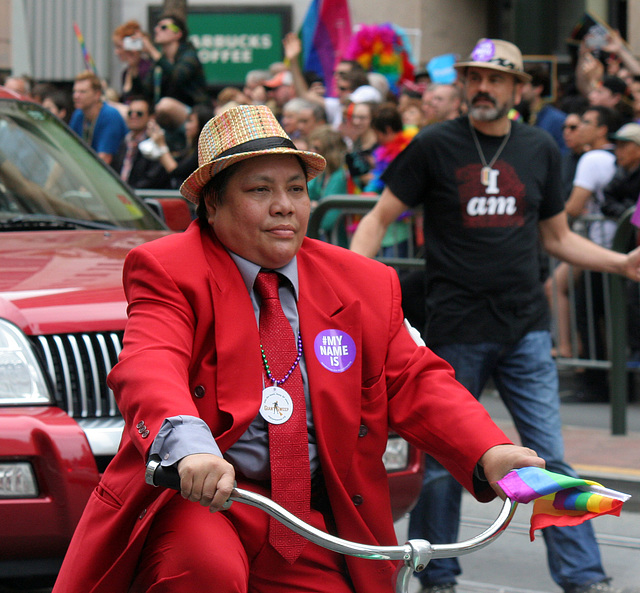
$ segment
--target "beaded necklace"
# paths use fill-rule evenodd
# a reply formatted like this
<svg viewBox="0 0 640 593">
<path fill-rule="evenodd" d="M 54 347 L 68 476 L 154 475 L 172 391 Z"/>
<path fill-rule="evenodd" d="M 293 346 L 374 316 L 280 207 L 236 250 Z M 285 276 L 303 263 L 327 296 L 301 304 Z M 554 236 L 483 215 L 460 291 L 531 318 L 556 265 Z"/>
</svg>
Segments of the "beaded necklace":
<svg viewBox="0 0 640 593">
<path fill-rule="evenodd" d="M 297 342 L 297 357 L 290 368 L 281 380 L 275 379 L 272 374 L 262 344 L 260 344 L 260 347 L 263 364 L 268 378 L 277 387 L 285 382 L 291 375 L 299 363 L 302 353 L 302 342 L 300 333 L 298 333 Z"/>
</svg>

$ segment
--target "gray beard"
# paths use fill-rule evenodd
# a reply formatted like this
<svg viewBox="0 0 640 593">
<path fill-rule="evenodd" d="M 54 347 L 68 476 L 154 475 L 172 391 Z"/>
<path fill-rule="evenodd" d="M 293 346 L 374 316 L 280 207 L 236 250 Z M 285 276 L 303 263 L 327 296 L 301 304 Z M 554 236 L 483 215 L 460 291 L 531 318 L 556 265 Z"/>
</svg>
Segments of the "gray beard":
<svg viewBox="0 0 640 593">
<path fill-rule="evenodd" d="M 474 119 L 478 121 L 496 121 L 507 115 L 511 107 L 506 104 L 502 108 L 492 107 L 490 108 L 469 106 L 469 113 L 472 117 Z"/>
</svg>

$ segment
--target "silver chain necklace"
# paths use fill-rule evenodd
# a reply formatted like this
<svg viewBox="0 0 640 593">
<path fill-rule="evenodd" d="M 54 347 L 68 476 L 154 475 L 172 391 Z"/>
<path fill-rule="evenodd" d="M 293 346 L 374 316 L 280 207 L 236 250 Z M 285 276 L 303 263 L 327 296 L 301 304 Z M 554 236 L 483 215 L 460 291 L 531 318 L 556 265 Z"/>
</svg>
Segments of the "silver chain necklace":
<svg viewBox="0 0 640 593">
<path fill-rule="evenodd" d="M 508 133 L 507 133 L 498 149 L 489 163 L 487 163 L 474 127 L 469 119 L 468 119 L 470 130 L 480 159 L 483 166 L 481 170 L 481 182 L 485 187 L 489 185 L 490 181 L 490 173 L 493 166 L 499 157 L 506 145 L 511 135 L 512 126 L 510 122 Z"/>
</svg>

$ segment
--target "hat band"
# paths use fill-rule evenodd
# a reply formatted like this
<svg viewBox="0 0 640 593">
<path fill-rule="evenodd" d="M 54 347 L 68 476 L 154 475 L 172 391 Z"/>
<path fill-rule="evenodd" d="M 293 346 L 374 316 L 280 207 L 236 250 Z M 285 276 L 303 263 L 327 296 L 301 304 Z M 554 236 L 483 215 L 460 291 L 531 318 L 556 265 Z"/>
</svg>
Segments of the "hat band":
<svg viewBox="0 0 640 593">
<path fill-rule="evenodd" d="M 494 58 L 486 62 L 492 64 L 509 69 L 519 71 L 518 67 L 512 62 L 504 58 Z"/>
<path fill-rule="evenodd" d="M 296 149 L 295 144 L 288 138 L 277 136 L 274 137 L 260 138 L 244 142 L 229 149 L 216 156 L 214 160 L 230 156 L 237 154 L 279 148 L 285 148 Z"/>
</svg>

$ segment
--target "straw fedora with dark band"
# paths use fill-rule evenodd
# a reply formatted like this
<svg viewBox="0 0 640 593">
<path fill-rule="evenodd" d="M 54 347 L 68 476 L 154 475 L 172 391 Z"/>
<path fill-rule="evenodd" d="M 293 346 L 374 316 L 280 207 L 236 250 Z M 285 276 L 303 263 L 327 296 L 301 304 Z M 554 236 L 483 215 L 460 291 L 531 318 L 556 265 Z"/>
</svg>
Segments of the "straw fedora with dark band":
<svg viewBox="0 0 640 593">
<path fill-rule="evenodd" d="M 199 167 L 185 180 L 180 189 L 181 194 L 190 201 L 197 203 L 202 189 L 214 176 L 234 163 L 257 156 L 276 154 L 289 154 L 297 156 L 305 163 L 307 181 L 315 177 L 324 170 L 326 163 L 324 158 L 316 153 L 298 150 L 277 121 L 271 110 L 265 106 L 242 105 L 229 109 L 208 121 L 200 133 L 198 144 L 198 159 Z"/>
<path fill-rule="evenodd" d="M 520 82 L 527 82 L 531 80 L 531 76 L 524 71 L 522 55 L 518 47 L 511 43 L 500 39 L 490 39 L 484 38 L 479 40 L 467 60 L 462 62 L 458 62 L 453 66 L 458 70 L 464 69 L 468 67 L 475 67 L 492 69 L 511 74 L 515 76 Z"/>
</svg>

